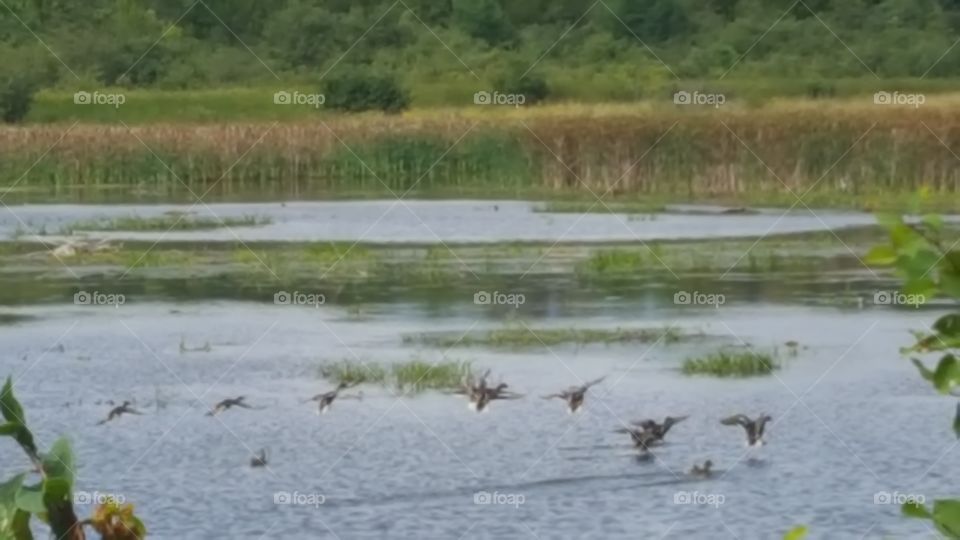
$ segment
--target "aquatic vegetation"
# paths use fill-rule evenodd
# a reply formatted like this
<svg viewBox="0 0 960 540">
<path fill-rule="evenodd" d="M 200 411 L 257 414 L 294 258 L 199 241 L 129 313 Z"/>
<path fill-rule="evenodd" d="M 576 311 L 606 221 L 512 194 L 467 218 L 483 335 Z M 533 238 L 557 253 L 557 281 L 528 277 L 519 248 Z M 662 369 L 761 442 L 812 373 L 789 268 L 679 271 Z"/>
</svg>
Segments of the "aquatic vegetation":
<svg viewBox="0 0 960 540">
<path fill-rule="evenodd" d="M 88 524 L 108 540 L 140 540 L 147 534 L 144 525 L 134 514 L 132 504 L 121 505 L 111 502 L 99 506 L 90 519 L 81 521 L 77 516 L 74 507 L 74 483 L 75 457 L 69 440 L 65 438 L 56 439 L 48 452 L 41 452 L 36 444 L 34 435 L 27 426 L 25 412 L 13 392 L 12 380 L 9 376 L 0 393 L 0 413 L 5 421 L 0 427 L 0 436 L 9 436 L 17 443 L 27 456 L 32 471 L 40 474 L 40 481 L 33 485 L 25 484 L 29 474 L 24 472 L 0 484 L 0 537 L 14 539 L 32 539 L 30 520 L 34 517 L 49 525 L 51 533 L 58 539 L 81 540 L 85 538 L 83 527 Z M 122 526 L 122 532 L 115 529 Z"/>
<path fill-rule="evenodd" d="M 402 393 L 418 393 L 433 389 L 449 389 L 458 387 L 465 376 L 471 374 L 471 366 L 469 362 L 445 360 L 433 363 L 417 358 L 413 358 L 409 361 L 385 364 L 347 359 L 336 362 L 322 363 L 319 369 L 320 376 L 337 383 L 344 382 L 351 384 L 372 384 L 390 388 Z"/>
<path fill-rule="evenodd" d="M 22 322 L 33 319 L 33 316 L 19 314 L 7 313 L 0 312 L 0 325 L 10 325 Z"/>
<path fill-rule="evenodd" d="M 787 178 L 795 194 L 812 189 L 803 199 L 810 206 L 884 207 L 903 208 L 915 189 L 924 185 L 932 195 L 923 202 L 930 207 L 949 208 L 959 175 L 951 152 L 926 130 L 948 134 L 960 121 L 960 113 L 952 104 L 931 102 L 907 119 L 897 107 L 882 108 L 865 99 L 863 103 L 791 102 L 754 109 L 727 108 L 704 111 L 625 106 L 523 108 L 508 115 L 476 115 L 476 110 L 447 110 L 433 114 L 334 116 L 321 123 L 295 122 L 278 124 L 146 125 L 120 129 L 110 125 L 82 124 L 65 134 L 60 126 L 40 125 L 0 130 L 0 178 L 19 178 L 24 170 L 30 171 L 17 185 L 34 191 L 17 191 L 12 197 L 47 196 L 62 199 L 131 196 L 156 199 L 190 195 L 180 181 L 194 191 L 204 191 L 212 178 L 220 179 L 207 199 L 344 194 L 388 195 L 404 193 L 519 197 L 537 193 L 561 200 L 595 201 L 593 193 L 610 195 L 603 200 L 633 205 L 640 197 L 676 201 L 724 201 L 742 205 L 791 205 L 797 198 L 784 190 L 780 178 Z M 834 181 L 818 182 L 829 164 Z"/>
<path fill-rule="evenodd" d="M 681 368 L 682 373 L 689 375 L 708 375 L 718 377 L 750 377 L 770 374 L 781 367 L 777 359 L 771 354 L 752 351 L 720 351 L 705 356 L 685 359 Z"/>
<path fill-rule="evenodd" d="M 567 344 L 583 345 L 601 343 L 606 344 L 636 342 L 643 343 L 653 343 L 659 341 L 663 343 L 674 343 L 688 339 L 702 337 L 703 333 L 689 333 L 673 328 L 623 328 L 601 329 L 551 328 L 528 328 L 523 325 L 474 334 L 456 335 L 446 333 L 407 335 L 402 338 L 405 343 L 417 343 L 446 348 L 462 346 L 513 347 L 520 348 L 549 346 Z"/>
<path fill-rule="evenodd" d="M 955 233 L 947 230 L 941 217 L 930 215 L 923 218 L 919 224 L 908 224 L 900 217 L 887 217 L 880 219 L 889 231 L 890 239 L 887 243 L 876 246 L 868 255 L 867 260 L 872 264 L 896 267 L 904 279 L 903 292 L 927 299 L 942 296 L 960 301 L 960 251 L 956 250 Z M 955 311 L 939 317 L 928 330 L 915 333 L 916 343 L 901 352 L 911 355 L 911 361 L 925 380 L 941 395 L 956 397 L 960 386 L 960 361 L 955 353 L 960 347 L 960 312 Z M 925 501 L 909 500 L 902 504 L 901 511 L 905 516 L 930 521 L 938 532 L 949 538 L 960 538 L 960 499 L 938 499 L 933 501 L 932 508 L 926 506 Z M 943 353 L 939 361 L 933 369 L 916 356 L 925 353 Z M 952 428 L 956 437 L 960 440 L 960 401 L 953 408 Z"/>
<path fill-rule="evenodd" d="M 75 222 L 61 229 L 59 234 L 72 234 L 76 231 L 136 231 L 205 230 L 229 227 L 258 226 L 272 223 L 272 218 L 253 216 L 231 217 L 196 217 L 183 214 L 169 214 L 164 216 L 146 218 L 133 216 L 108 219 L 98 219 Z"/>
<path fill-rule="evenodd" d="M 663 270 L 662 263 L 657 260 L 657 254 L 649 246 L 633 249 L 613 249 L 596 252 L 576 267 L 577 275 L 584 278 L 609 277 L 630 277 L 639 272 L 651 269 Z"/>
</svg>

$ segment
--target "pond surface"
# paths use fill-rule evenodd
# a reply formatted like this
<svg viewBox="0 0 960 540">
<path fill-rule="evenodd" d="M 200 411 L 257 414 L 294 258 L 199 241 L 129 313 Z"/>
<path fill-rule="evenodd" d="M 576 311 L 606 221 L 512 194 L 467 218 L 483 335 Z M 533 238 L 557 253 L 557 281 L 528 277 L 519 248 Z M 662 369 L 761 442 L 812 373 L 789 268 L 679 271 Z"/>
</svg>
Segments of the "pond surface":
<svg viewBox="0 0 960 540">
<path fill-rule="evenodd" d="M 251 216 L 269 218 L 272 222 L 263 226 L 235 227 L 206 230 L 142 232 L 117 231 L 84 233 L 90 237 L 151 241 L 330 241 L 386 243 L 465 243 L 514 241 L 535 242 L 598 242 L 752 236 L 819 231 L 875 224 L 875 217 L 867 213 L 820 210 L 796 210 L 785 213 L 782 209 L 761 210 L 750 214 L 721 214 L 718 208 L 677 205 L 660 214 L 560 213 L 534 212 L 540 203 L 509 201 L 354 201 L 187 205 L 22 205 L 0 210 L 0 238 L 12 238 L 18 234 L 29 236 L 42 232 L 52 241 L 59 237 L 61 229 L 81 221 L 137 216 L 143 218 L 156 217 L 173 212 L 190 212 L 189 217 L 212 219 Z"/>
<path fill-rule="evenodd" d="M 518 307 L 474 305 L 471 280 L 434 289 L 364 293 L 361 302 L 333 293 L 320 307 L 273 305 L 268 293 L 249 295 L 230 283 L 183 286 L 190 294 L 173 294 L 174 278 L 140 290 L 138 281 L 119 307 L 75 305 L 61 292 L 41 301 L 0 304 L 0 376 L 11 372 L 30 424 L 44 448 L 62 433 L 70 436 L 77 454 L 77 491 L 81 496 L 110 495 L 134 503 L 152 538 L 315 538 L 346 539 L 779 538 L 797 523 L 810 526 L 810 538 L 933 538 L 923 521 L 904 519 L 891 500 L 909 495 L 932 499 L 955 495 L 960 459 L 949 425 L 956 401 L 936 395 L 898 351 L 949 306 L 933 304 L 917 309 L 854 302 L 828 306 L 837 296 L 865 297 L 890 286 L 889 277 L 825 265 L 816 272 L 767 280 L 764 275 L 686 276 L 597 288 L 530 275 L 503 278 L 528 299 Z M 413 359 L 467 361 L 507 382 L 526 398 L 495 403 L 484 415 L 469 410 L 461 397 L 432 392 L 406 397 L 378 387 L 364 386 L 362 401 L 341 400 L 323 417 L 305 399 L 332 386 L 317 373 L 323 361 L 399 362 Z M 365 236 L 357 223 L 370 227 L 387 202 L 217 206 L 218 215 L 271 215 L 274 224 L 250 230 L 277 239 L 347 239 L 389 242 L 436 241 L 400 206 Z M 520 324 L 533 328 L 669 328 L 707 334 L 707 339 L 680 342 L 518 348 L 457 347 L 447 350 L 402 341 L 405 335 L 433 332 L 460 334 Z M 451 241 L 513 239 L 556 241 L 580 214 L 534 214 L 527 203 L 417 203 L 418 214 Z M 617 221 L 611 214 L 586 215 L 574 231 L 579 240 L 622 240 L 633 235 L 763 235 L 780 214 L 755 215 L 661 215 L 652 221 Z M 738 346 L 777 353 L 785 364 L 774 376 L 737 380 L 682 376 L 682 359 Z M 174 207 L 24 206 L 14 211 L 45 223 L 66 223 L 95 216 L 161 213 Z M 631 420 L 687 415 L 648 460 L 639 460 L 627 436 L 614 431 Z M 718 424 L 725 415 L 771 414 L 766 447 L 747 451 L 743 430 Z M 570 416 L 561 402 L 539 397 L 604 375 L 606 379 L 590 391 L 584 411 Z M 723 291 L 728 301 L 716 307 L 674 304 L 673 291 L 695 278 L 700 290 Z M 0 438 L 0 479 L 25 469 L 18 447 Z M 132 399 L 144 413 L 96 426 L 111 408 L 104 400 Z M 244 395 L 255 410 L 234 409 L 212 418 L 203 414 L 220 399 Z M 862 225 L 870 216 L 817 213 L 837 227 Z M 709 458 L 718 472 L 706 480 L 691 478 L 686 470 Z M 781 220 L 802 231 L 818 228 L 810 212 Z M 270 465 L 251 469 L 249 459 L 265 447 Z M 204 231 L 178 238 L 214 240 L 224 231 Z M 18 280 L 16 288 L 49 284 L 38 274 L 35 284 Z M 78 514 L 88 515 L 92 507 L 83 501 Z M 785 342 L 799 342 L 793 356 Z M 277 504 L 288 495 L 296 504 Z"/>
<path fill-rule="evenodd" d="M 680 360 L 704 344 L 557 347 L 509 352 L 473 348 L 449 350 L 447 357 L 472 360 L 528 395 L 526 400 L 496 403 L 485 415 L 471 412 L 459 397 L 430 393 L 410 398 L 367 387 L 363 401 L 342 401 L 321 418 L 302 400 L 330 386 L 316 377 L 319 361 L 352 358 L 382 362 L 406 360 L 415 354 L 438 361 L 444 351 L 400 343 L 403 334 L 433 330 L 461 332 L 501 326 L 475 305 L 464 305 L 438 316 L 413 305 L 381 306 L 360 322 L 335 305 L 315 309 L 232 302 L 198 302 L 186 304 L 130 303 L 116 308 L 71 306 L 18 309 L 39 318 L 0 329 L 5 348 L 2 370 L 15 373 L 18 391 L 43 444 L 60 434 L 70 433 L 78 452 L 78 491 L 116 494 L 134 502 L 156 538 L 424 538 L 581 537 L 774 538 L 795 523 L 809 524 L 820 538 L 924 537 L 923 524 L 902 519 L 896 506 L 873 504 L 878 492 L 923 494 L 928 500 L 952 493 L 959 469 L 947 420 L 953 403 L 935 396 L 896 350 L 911 341 L 906 329 L 923 327 L 932 313 L 890 309 L 842 310 L 771 305 L 701 309 L 666 307 L 656 313 L 620 304 L 611 316 L 577 317 L 565 312 L 546 320 L 527 320 L 531 327 L 671 326 L 704 330 L 718 342 L 767 349 L 795 339 L 802 347 L 776 377 L 731 381 L 685 377 L 676 372 Z M 632 419 L 690 414 L 690 419 L 674 428 L 655 460 L 638 462 L 626 436 L 612 431 Z M 740 412 L 773 415 L 766 448 L 746 454 L 742 430 L 717 424 L 719 417 Z M 601 375 L 608 378 L 590 394 L 585 411 L 571 417 L 560 403 L 536 397 Z M 110 407 L 96 400 L 134 398 L 147 414 L 93 427 Z M 203 414 L 216 400 L 242 394 L 262 410 L 233 410 L 213 419 Z M 273 504 L 275 492 L 323 496 L 320 506 Z M 714 479 L 694 481 L 684 471 L 707 458 L 721 471 Z M 474 504 L 474 494 L 483 491 L 522 500 L 520 506 Z M 249 455 L 261 448 L 270 449 L 267 469 L 248 468 Z M 210 343 L 211 351 L 180 353 L 180 338 L 191 344 Z M 684 493 L 719 505 L 674 503 Z M 17 455 L 10 441 L 2 441 L 4 455 Z M 4 474 L 16 468 L 4 459 Z"/>
</svg>

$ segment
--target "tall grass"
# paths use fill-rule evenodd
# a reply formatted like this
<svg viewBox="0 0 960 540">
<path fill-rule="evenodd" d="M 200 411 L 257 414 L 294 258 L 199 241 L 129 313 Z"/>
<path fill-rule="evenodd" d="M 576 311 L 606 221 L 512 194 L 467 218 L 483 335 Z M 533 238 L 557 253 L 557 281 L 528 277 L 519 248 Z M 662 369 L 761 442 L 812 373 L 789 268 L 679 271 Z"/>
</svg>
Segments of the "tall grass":
<svg viewBox="0 0 960 540">
<path fill-rule="evenodd" d="M 420 112 L 397 116 L 367 115 L 329 117 L 325 122 L 202 125 L 164 124 L 141 126 L 79 125 L 68 131 L 61 125 L 0 128 L 0 176 L 21 190 L 37 190 L 67 197 L 79 190 L 171 197 L 185 192 L 182 182 L 199 195 L 230 197 L 244 192 L 281 193 L 285 196 L 324 193 L 464 193 L 509 196 L 534 192 L 593 199 L 591 193 L 619 199 L 662 197 L 685 200 L 723 198 L 795 202 L 791 191 L 818 205 L 837 199 L 856 200 L 863 206 L 876 206 L 922 187 L 936 194 L 953 194 L 960 190 L 960 166 L 950 147 L 960 147 L 960 110 L 952 100 L 931 100 L 921 109 L 877 106 L 865 97 L 861 102 L 792 102 L 754 109 L 649 108 L 642 106 L 560 106 L 501 111 L 491 108 Z"/>
</svg>

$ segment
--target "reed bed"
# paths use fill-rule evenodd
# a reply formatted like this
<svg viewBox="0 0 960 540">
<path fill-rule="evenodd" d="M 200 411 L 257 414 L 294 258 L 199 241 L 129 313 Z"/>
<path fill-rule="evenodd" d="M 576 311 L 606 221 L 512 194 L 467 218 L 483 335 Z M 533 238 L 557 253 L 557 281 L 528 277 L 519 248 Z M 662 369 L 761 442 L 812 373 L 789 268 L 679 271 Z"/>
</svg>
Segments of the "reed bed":
<svg viewBox="0 0 960 540">
<path fill-rule="evenodd" d="M 686 359 L 682 364 L 681 371 L 687 375 L 706 375 L 723 378 L 734 377 L 749 377 L 767 375 L 780 368 L 780 364 L 772 354 L 749 351 L 720 351 L 706 356 Z"/>
<path fill-rule="evenodd" d="M 660 195 L 683 199 L 746 196 L 795 202 L 788 189 L 816 200 L 844 197 L 869 201 L 872 196 L 914 192 L 921 187 L 933 193 L 954 193 L 960 190 L 960 163 L 953 152 L 960 150 L 960 109 L 947 102 L 918 109 L 872 105 L 847 106 L 792 103 L 755 109 L 614 108 L 554 107 L 484 114 L 473 111 L 390 116 L 372 115 L 344 116 L 304 123 L 197 125 L 178 124 L 129 127 L 104 125 L 0 127 L 0 176 L 19 189 L 39 189 L 66 196 L 78 187 L 172 196 L 188 188 L 195 193 L 228 196 L 246 191 L 273 192 L 385 193 L 478 192 L 500 195 L 536 192 L 591 197 L 590 191 L 609 198 Z"/>
</svg>

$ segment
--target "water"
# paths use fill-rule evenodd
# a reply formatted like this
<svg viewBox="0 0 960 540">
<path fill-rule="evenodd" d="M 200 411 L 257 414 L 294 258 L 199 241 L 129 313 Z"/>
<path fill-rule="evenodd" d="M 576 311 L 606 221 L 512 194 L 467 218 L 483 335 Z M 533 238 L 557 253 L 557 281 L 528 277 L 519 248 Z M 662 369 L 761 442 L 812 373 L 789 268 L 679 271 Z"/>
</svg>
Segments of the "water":
<svg viewBox="0 0 960 540">
<path fill-rule="evenodd" d="M 732 381 L 682 377 L 675 371 L 680 359 L 697 345 L 560 347 L 516 353 L 469 349 L 449 353 L 492 369 L 529 399 L 496 403 L 488 413 L 476 415 L 456 396 L 401 397 L 369 388 L 363 401 L 338 401 L 330 413 L 318 418 L 301 400 L 328 386 L 315 377 L 319 359 L 405 360 L 415 353 L 438 360 L 442 351 L 398 345 L 406 332 L 497 327 L 498 322 L 470 316 L 436 317 L 414 305 L 385 306 L 369 319 L 356 322 L 335 306 L 313 309 L 231 302 L 128 305 L 117 308 L 22 308 L 39 319 L 0 330 L 5 346 L 4 371 L 13 371 L 32 426 L 46 445 L 59 433 L 70 433 L 78 453 L 78 491 L 116 494 L 134 502 L 155 538 L 488 538 L 533 535 L 540 538 L 703 537 L 774 538 L 795 523 L 809 524 L 821 538 L 921 537 L 927 532 L 919 522 L 902 520 L 896 506 L 873 504 L 877 492 L 919 493 L 930 499 L 951 494 L 958 469 L 947 424 L 952 402 L 935 396 L 896 350 L 911 340 L 905 329 L 928 323 L 931 313 L 887 310 L 840 310 L 768 305 L 687 312 L 670 308 L 641 317 L 557 317 L 548 322 L 562 326 L 592 327 L 623 324 L 701 328 L 722 341 L 766 347 L 796 339 L 804 347 L 775 378 Z M 674 429 L 652 462 L 637 462 L 626 436 L 612 430 L 635 418 L 692 415 Z M 766 446 L 754 455 L 745 453 L 743 430 L 718 424 L 721 415 L 765 412 L 774 417 Z M 592 390 L 583 414 L 569 416 L 561 403 L 535 397 L 605 374 L 608 380 Z M 92 427 L 109 409 L 95 400 L 131 396 L 150 414 Z M 225 397 L 243 394 L 263 410 L 232 410 L 215 419 L 203 415 L 207 407 Z M 684 475 L 692 463 L 711 458 L 720 472 L 714 479 L 695 481 Z M 320 506 L 274 504 L 275 493 L 324 496 Z M 474 504 L 476 492 L 523 497 L 520 506 Z M 272 459 L 267 469 L 249 469 L 249 456 L 264 446 Z M 210 341 L 211 352 L 180 353 L 181 336 L 190 344 Z M 674 504 L 685 493 L 720 506 Z M 159 394 L 166 406 L 158 411 L 151 403 Z"/>
<path fill-rule="evenodd" d="M 764 276 L 732 275 L 711 285 L 729 296 L 718 308 L 674 305 L 664 290 L 678 283 L 638 281 L 618 290 L 592 288 L 513 277 L 529 299 L 517 309 L 474 305 L 467 293 L 387 294 L 369 296 L 360 310 L 334 296 L 318 309 L 247 300 L 242 294 L 191 288 L 193 296 L 131 294 L 121 306 L 76 306 L 65 297 L 5 306 L 0 313 L 26 316 L 21 322 L 0 325 L 0 374 L 10 374 L 41 446 L 48 447 L 58 435 L 69 434 L 77 454 L 77 494 L 109 494 L 135 504 L 152 538 L 371 538 L 742 538 L 779 538 L 797 523 L 810 526 L 810 538 L 933 538 L 923 521 L 906 519 L 885 499 L 912 494 L 927 499 L 955 496 L 960 463 L 950 425 L 956 400 L 937 396 L 897 349 L 911 343 L 910 329 L 925 329 L 947 306 L 912 309 L 850 304 L 846 307 L 821 306 L 818 301 L 848 292 L 866 296 L 882 282 L 866 272 L 825 266 L 816 274 L 769 282 Z M 409 397 L 366 386 L 362 401 L 340 401 L 323 417 L 301 401 L 331 386 L 316 371 L 322 361 L 349 359 L 386 363 L 414 358 L 468 360 L 510 383 L 525 399 L 495 403 L 484 415 L 469 411 L 463 398 L 431 392 Z M 707 339 L 674 344 L 564 345 L 515 350 L 475 347 L 444 350 L 402 341 L 404 335 L 428 332 L 462 333 L 500 328 L 514 318 L 533 328 L 672 328 L 706 332 Z M 448 239 L 493 239 L 522 232 L 540 240 L 560 235 L 548 221 L 579 216 L 534 214 L 524 205 L 466 202 L 421 207 Z M 686 356 L 745 345 L 780 352 L 786 365 L 772 377 L 739 380 L 681 376 L 677 368 Z M 343 239 L 334 222 L 368 216 L 380 202 L 277 206 L 273 235 Z M 688 415 L 647 462 L 638 460 L 627 436 L 613 431 L 634 419 Z M 677 216 L 677 229 L 656 234 L 762 234 L 770 216 Z M 765 448 L 747 451 L 743 430 L 718 424 L 724 415 L 772 415 Z M 561 402 L 538 397 L 604 375 L 607 379 L 590 391 L 584 411 L 570 416 Z M 0 479 L 25 468 L 25 459 L 10 439 L 0 439 Z M 46 206 L 18 208 L 66 222 L 108 209 Z M 134 399 L 145 414 L 94 426 L 110 410 L 105 400 Z M 232 410 L 213 418 L 203 415 L 218 400 L 243 394 L 257 410 Z M 611 215 L 598 215 L 578 235 L 622 234 Z M 375 234 L 379 241 L 430 241 L 412 229 L 386 227 Z M 707 480 L 692 479 L 685 471 L 707 458 L 713 461 L 718 474 Z M 490 217 L 507 215 L 536 229 L 508 228 Z M 266 447 L 270 466 L 254 470 L 248 460 Z M 837 226 L 856 225 L 855 214 L 837 214 Z M 467 223 L 440 217 L 459 207 Z M 194 348 L 209 343 L 209 351 L 182 352 L 181 343 Z M 796 357 L 787 354 L 787 341 L 799 341 Z M 668 215 L 635 227 L 659 227 Z M 92 507 L 84 501 L 77 513 L 88 516 Z M 807 231 L 811 218 L 793 224 Z M 248 215 L 245 205 L 226 205 Z M 287 496 L 300 504 L 277 504 Z M 280 220 L 289 211 L 301 217 Z"/>
<path fill-rule="evenodd" d="M 271 218 L 272 223 L 263 226 L 222 228 L 213 230 L 154 232 L 88 232 L 90 237 L 148 241 L 331 241 L 383 243 L 467 243 L 517 241 L 536 242 L 598 242 L 752 236 L 819 231 L 875 224 L 875 217 L 865 213 L 822 210 L 808 211 L 763 210 L 755 214 L 713 215 L 709 208 L 692 213 L 690 206 L 678 206 L 671 212 L 653 215 L 546 213 L 533 211 L 537 203 L 510 201 L 352 201 L 187 205 L 31 205 L 13 206 L 0 212 L 0 238 L 12 238 L 19 233 L 45 233 L 48 241 L 57 241 L 61 229 L 79 221 L 135 216 L 144 218 L 161 216 L 169 212 L 190 212 L 193 217 L 211 219 L 250 216 Z"/>
</svg>

